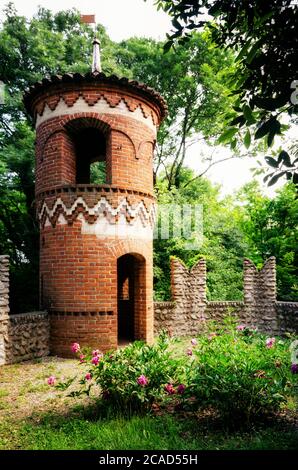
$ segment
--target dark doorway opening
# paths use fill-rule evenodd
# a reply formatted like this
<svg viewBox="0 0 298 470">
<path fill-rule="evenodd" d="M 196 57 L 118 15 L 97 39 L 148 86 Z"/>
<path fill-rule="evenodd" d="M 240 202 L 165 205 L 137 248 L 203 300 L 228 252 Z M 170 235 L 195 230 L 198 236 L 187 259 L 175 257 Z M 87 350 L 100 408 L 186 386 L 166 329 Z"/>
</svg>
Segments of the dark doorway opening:
<svg viewBox="0 0 298 470">
<path fill-rule="evenodd" d="M 134 331 L 135 309 L 136 280 L 135 278 L 136 266 L 135 259 L 133 255 L 128 254 L 121 257 L 117 260 L 118 286 L 118 342 L 131 341 L 135 339 Z"/>
</svg>

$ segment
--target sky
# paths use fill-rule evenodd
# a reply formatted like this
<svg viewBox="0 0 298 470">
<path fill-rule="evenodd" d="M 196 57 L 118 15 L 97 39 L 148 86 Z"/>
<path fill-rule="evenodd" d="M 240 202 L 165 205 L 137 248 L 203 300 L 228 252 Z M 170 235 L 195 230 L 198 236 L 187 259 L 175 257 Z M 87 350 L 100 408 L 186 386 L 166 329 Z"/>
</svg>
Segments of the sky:
<svg viewBox="0 0 298 470">
<path fill-rule="evenodd" d="M 162 11 L 157 11 L 152 0 L 109 0 L 65 0 L 13 0 L 18 12 L 30 19 L 36 12 L 39 5 L 55 12 L 75 8 L 83 14 L 96 14 L 96 22 L 103 24 L 112 40 L 119 41 L 133 36 L 150 37 L 159 40 L 164 40 L 171 29 L 171 21 L 167 14 Z M 250 169 L 257 166 L 255 158 L 247 158 L 230 160 L 213 166 L 206 175 L 213 183 L 221 184 L 221 195 L 231 194 L 244 184 L 252 180 L 252 174 Z M 186 164 L 195 170 L 201 172 L 205 167 L 201 160 L 200 155 L 211 151 L 204 144 L 200 144 L 193 146 L 186 159 Z M 220 159 L 229 157 L 231 153 L 224 147 L 215 149 L 216 154 Z M 264 187 L 264 192 L 270 196 L 274 195 L 275 190 L 280 184 L 270 188 Z M 9 0 L 0 0 L 0 21 L 3 16 L 2 10 Z M 257 179 L 262 183 L 262 177 Z"/>
</svg>

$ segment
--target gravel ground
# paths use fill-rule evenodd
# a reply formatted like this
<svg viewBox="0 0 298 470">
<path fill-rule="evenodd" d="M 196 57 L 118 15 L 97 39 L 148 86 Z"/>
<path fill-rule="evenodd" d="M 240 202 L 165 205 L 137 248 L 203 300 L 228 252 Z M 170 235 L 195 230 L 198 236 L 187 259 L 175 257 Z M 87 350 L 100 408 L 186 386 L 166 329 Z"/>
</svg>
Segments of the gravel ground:
<svg viewBox="0 0 298 470">
<path fill-rule="evenodd" d="M 68 391 L 60 391 L 48 385 L 47 378 L 53 374 L 60 382 L 75 376 L 79 377 L 70 388 L 75 388 L 75 385 L 87 369 L 86 365 L 79 364 L 77 360 L 73 359 L 64 359 L 56 357 L 46 357 L 41 359 L 10 365 L 0 367 L 0 421 L 5 420 L 10 420 L 17 421 L 50 411 L 61 411 L 65 412 L 76 404 L 81 404 L 89 402 L 87 398 L 73 398 L 67 397 Z"/>
</svg>

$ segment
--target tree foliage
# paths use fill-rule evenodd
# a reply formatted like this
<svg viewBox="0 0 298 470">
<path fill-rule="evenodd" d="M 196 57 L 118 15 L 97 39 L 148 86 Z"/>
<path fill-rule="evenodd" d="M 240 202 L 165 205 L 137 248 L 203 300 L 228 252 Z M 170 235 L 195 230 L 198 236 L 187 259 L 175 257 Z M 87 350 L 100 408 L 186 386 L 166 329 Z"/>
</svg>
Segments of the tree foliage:
<svg viewBox="0 0 298 470">
<path fill-rule="evenodd" d="M 210 300 L 238 300 L 242 298 L 242 280 L 243 274 L 242 265 L 248 246 L 244 238 L 241 228 L 237 223 L 238 213 L 238 208 L 234 208 L 229 198 L 222 200 L 220 196 L 219 187 L 214 186 L 205 178 L 194 179 L 195 174 L 191 169 L 183 168 L 181 172 L 181 180 L 182 184 L 179 189 L 175 188 L 169 191 L 166 184 L 166 179 L 158 181 L 158 202 L 160 207 L 164 204 L 177 204 L 181 206 L 185 204 L 202 206 L 203 216 L 203 236 L 201 246 L 194 250 L 188 249 L 189 241 L 182 236 L 154 240 L 154 260 L 155 290 L 156 298 L 170 299 L 170 256 L 178 256 L 189 268 L 202 257 L 206 258 L 207 265 L 207 295 Z"/>
<path fill-rule="evenodd" d="M 163 43 L 152 40 L 134 38 L 121 43 L 117 55 L 118 65 L 130 71 L 134 78 L 144 82 L 159 91 L 166 100 L 168 107 L 168 116 L 160 128 L 158 133 L 155 163 L 155 175 L 161 169 L 165 172 L 168 183 L 168 188 L 180 186 L 180 172 L 186 157 L 187 151 L 192 145 L 201 141 L 211 139 L 222 132 L 222 113 L 233 100 L 229 95 L 231 90 L 228 84 L 228 75 L 233 67 L 233 56 L 214 47 L 208 33 L 194 33 L 187 44 L 177 46 L 165 55 L 163 51 Z"/>
<path fill-rule="evenodd" d="M 93 32 L 90 27 L 80 23 L 79 13 L 75 11 L 60 12 L 54 15 L 48 10 L 40 8 L 35 16 L 29 21 L 24 17 L 17 15 L 13 5 L 9 4 L 5 11 L 5 18 L 0 30 L 0 79 L 5 85 L 5 101 L 0 106 L 0 252 L 11 255 L 11 308 L 12 312 L 38 308 L 38 229 L 35 219 L 34 194 L 34 142 L 35 138 L 30 119 L 25 113 L 22 98 L 25 89 L 46 74 L 63 73 L 69 71 L 86 72 L 89 67 Z M 105 71 L 118 72 L 117 66 L 109 52 L 112 44 L 103 28 L 99 26 L 101 40 L 104 47 L 103 60 Z"/>
<path fill-rule="evenodd" d="M 226 113 L 229 126 L 227 139 L 244 126 L 245 130 L 242 135 L 246 147 L 250 145 L 252 131 L 256 140 L 264 138 L 268 147 L 272 147 L 275 136 L 280 135 L 286 128 L 281 120 L 282 116 L 286 115 L 296 124 L 298 107 L 297 90 L 298 69 L 296 56 L 298 45 L 297 27 L 298 23 L 298 4 L 291 0 L 274 0 L 270 2 L 266 0 L 174 0 L 156 0 L 156 4 L 172 15 L 173 33 L 165 47 L 167 51 L 177 40 L 185 44 L 194 30 L 199 30 L 207 25 L 214 41 L 219 46 L 237 52 L 237 66 L 232 78 L 236 84 L 235 94 L 239 97 L 233 110 Z M 268 162 L 275 170 L 267 179 L 272 185 L 283 175 L 298 185 L 298 160 L 295 152 L 291 157 L 280 152 L 275 159 Z M 294 147 L 297 151 L 297 140 Z"/>
<path fill-rule="evenodd" d="M 170 299 L 170 256 L 178 256 L 189 268 L 202 257 L 207 260 L 207 297 L 211 300 L 241 300 L 243 295 L 243 259 L 246 257 L 252 260 L 259 269 L 270 256 L 275 256 L 277 263 L 277 299 L 298 301 L 298 202 L 294 185 L 290 183 L 284 186 L 273 199 L 263 195 L 258 183 L 254 182 L 245 185 L 235 196 L 221 197 L 218 187 L 214 186 L 205 178 L 195 179 L 192 169 L 183 168 L 181 177 L 184 184 L 178 189 L 174 188 L 169 192 L 166 188 L 165 181 L 158 181 L 159 196 L 158 200 L 159 204 L 201 204 L 203 208 L 203 239 L 200 248 L 195 250 L 187 250 L 189 241 L 181 237 L 154 241 L 154 259 L 155 293 L 157 299 Z"/>
<path fill-rule="evenodd" d="M 239 193 L 237 198 L 242 202 L 239 221 L 248 247 L 247 256 L 254 261 L 255 264 L 260 267 L 267 258 L 273 255 L 276 257 L 277 269 L 278 299 L 298 301 L 298 202 L 294 185 L 290 184 L 284 186 L 273 199 L 264 196 L 256 183 L 248 183 Z"/>
<path fill-rule="evenodd" d="M 163 169 L 163 175 L 157 183 L 160 202 L 204 204 L 205 228 L 204 242 L 199 252 L 185 251 L 184 239 L 160 240 L 155 243 L 155 276 L 157 297 L 167 297 L 169 293 L 169 255 L 176 255 L 183 259 L 189 266 L 201 256 L 206 256 L 208 264 L 208 296 L 213 299 L 236 299 L 241 297 L 242 287 L 242 257 L 257 245 L 257 239 L 245 238 L 242 231 L 249 231 L 249 226 L 239 222 L 239 208 L 232 207 L 231 201 L 221 201 L 217 190 L 206 180 L 199 177 L 183 167 L 187 148 L 200 139 L 214 140 L 220 134 L 223 143 L 227 139 L 235 139 L 235 125 L 226 130 L 226 136 L 222 132 L 226 125 L 222 118 L 223 112 L 234 104 L 235 97 L 230 95 L 233 88 L 229 81 L 229 75 L 235 68 L 234 58 L 232 54 L 215 47 L 208 31 L 202 33 L 194 32 L 186 44 L 177 46 L 165 55 L 163 51 L 163 43 L 145 39 L 131 39 L 115 45 L 109 38 L 100 24 L 98 28 L 102 46 L 102 63 L 104 72 L 123 75 L 143 81 L 157 89 L 167 100 L 169 107 L 168 117 L 159 131 L 156 160 L 156 172 Z M 93 31 L 86 25 L 80 23 L 79 13 L 74 10 L 54 14 L 41 7 L 31 21 L 17 14 L 11 3 L 6 9 L 6 15 L 0 29 L 0 78 L 5 84 L 5 102 L 0 107 L 0 252 L 11 255 L 11 286 L 12 312 L 38 308 L 38 229 L 35 218 L 34 193 L 34 133 L 31 120 L 24 110 L 22 98 L 25 88 L 46 75 L 68 72 L 86 72 L 90 68 Z M 92 169 L 92 181 L 103 182 L 105 177 L 105 168 L 99 165 Z M 284 264 L 285 273 L 280 282 L 280 288 L 286 292 L 286 277 L 294 262 L 288 257 L 288 265 Z M 280 264 L 286 259 L 286 251 L 293 252 L 291 242 L 279 259 Z M 284 152 L 278 159 L 285 165 L 289 164 L 289 158 Z M 249 119 L 250 111 L 245 107 L 246 118 Z M 247 134 L 246 143 L 248 147 L 251 139 Z M 271 243 L 267 250 L 277 248 Z M 288 287 L 295 282 L 292 277 Z M 264 254 L 261 250 L 260 260 Z"/>
</svg>

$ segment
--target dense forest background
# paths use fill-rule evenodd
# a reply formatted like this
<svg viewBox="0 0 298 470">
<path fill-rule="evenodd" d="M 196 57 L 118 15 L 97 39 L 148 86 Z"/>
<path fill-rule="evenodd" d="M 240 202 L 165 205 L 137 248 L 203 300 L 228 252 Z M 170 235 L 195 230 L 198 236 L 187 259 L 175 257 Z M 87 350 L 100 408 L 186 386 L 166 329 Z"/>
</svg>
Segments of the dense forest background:
<svg viewBox="0 0 298 470">
<path fill-rule="evenodd" d="M 188 148 L 201 141 L 211 145 L 225 144 L 230 146 L 234 159 L 248 154 L 253 158 L 262 151 L 266 155 L 275 137 L 254 139 L 252 130 L 227 126 L 227 122 L 237 119 L 240 104 L 233 77 L 237 70 L 237 59 L 233 51 L 216 46 L 210 30 L 193 31 L 186 43 L 178 43 L 165 54 L 163 43 L 148 39 L 133 38 L 119 43 L 112 42 L 100 24 L 98 30 L 102 51 L 102 67 L 105 73 L 137 79 L 151 85 L 163 95 L 169 106 L 168 116 L 159 130 L 154 169 L 158 203 L 202 204 L 204 216 L 204 235 L 200 250 L 186 251 L 184 238 L 154 241 L 154 270 L 155 296 L 159 301 L 170 297 L 169 274 L 169 259 L 171 255 L 177 256 L 190 266 L 203 255 L 207 259 L 208 279 L 208 298 L 212 300 L 234 300 L 242 298 L 242 265 L 244 257 L 249 257 L 259 268 L 268 256 L 275 256 L 277 261 L 278 299 L 298 301 L 297 235 L 298 217 L 297 188 L 289 170 L 288 181 L 273 199 L 265 196 L 259 184 L 253 180 L 233 196 L 221 197 L 220 188 L 208 181 L 208 168 L 218 163 L 210 157 L 201 158 L 202 170 L 196 174 L 185 165 Z M 0 79 L 5 83 L 5 101 L 0 106 L 0 254 L 10 254 L 11 266 L 11 312 L 23 312 L 38 308 L 38 229 L 35 217 L 34 194 L 34 132 L 31 120 L 25 113 L 22 96 L 27 87 L 44 76 L 56 73 L 89 71 L 93 32 L 90 27 L 81 23 L 79 14 L 75 10 L 54 14 L 42 7 L 31 21 L 19 16 L 11 3 L 6 9 L 5 21 L 0 25 Z M 255 126 L 259 115 L 258 111 L 244 109 L 251 125 Z M 284 163 L 288 161 L 283 149 L 273 150 L 278 159 L 283 150 Z M 257 171 L 266 172 L 266 166 Z"/>
</svg>

